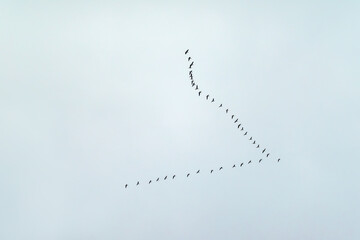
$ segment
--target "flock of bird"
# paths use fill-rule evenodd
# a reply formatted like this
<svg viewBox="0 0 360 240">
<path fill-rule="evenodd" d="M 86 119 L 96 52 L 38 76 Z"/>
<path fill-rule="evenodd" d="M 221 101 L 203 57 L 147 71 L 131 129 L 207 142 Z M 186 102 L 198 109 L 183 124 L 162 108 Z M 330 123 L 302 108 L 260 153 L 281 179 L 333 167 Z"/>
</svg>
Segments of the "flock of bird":
<svg viewBox="0 0 360 240">
<path fill-rule="evenodd" d="M 189 77 L 191 81 L 191 87 L 194 88 L 197 93 L 198 96 L 201 97 L 201 94 L 205 95 L 205 96 L 206 101 L 211 100 L 210 103 L 214 103 L 215 102 L 215 98 L 214 97 L 210 97 L 210 93 L 206 95 L 200 90 L 198 85 L 195 81 L 193 75 L 193 71 L 192 67 L 194 66 L 194 62 L 190 56 L 188 55 L 189 51 L 189 49 L 185 50 L 185 55 L 188 56 L 187 59 L 188 62 L 192 61 L 191 62 L 188 68 L 189 68 Z M 250 134 L 245 130 L 243 125 L 239 122 L 239 118 L 236 117 L 235 114 L 231 114 L 229 108 L 225 108 L 221 102 L 218 107 L 219 108 L 225 109 L 225 114 L 227 114 L 231 115 L 231 120 L 235 121 L 233 122 L 241 132 L 245 132 L 242 136 L 246 136 Z M 249 140 L 251 144 L 255 146 L 256 148 L 261 150 L 261 154 L 265 153 L 265 157 L 268 158 L 270 155 L 266 148 L 260 148 L 260 144 L 258 144 L 256 140 L 251 136 L 248 140 Z M 261 157 L 258 161 L 258 163 L 261 163 L 263 159 Z M 238 166 L 242 167 L 244 165 L 244 161 Z M 214 169 L 211 169 L 209 173 L 212 174 L 214 171 Z M 168 176 L 165 176 L 163 179 L 164 181 L 167 180 Z M 224 167 L 220 167 L 217 171 L 221 171 Z M 201 170 L 197 170 L 195 174 L 199 174 Z M 160 181 L 160 177 L 156 178 L 156 182 Z M 140 181 L 137 181 L 136 186 L 140 185 Z M 186 177 L 188 177 L 192 174 L 188 173 L 187 172 Z M 236 164 L 233 164 L 232 168 L 236 168 Z M 150 184 L 154 181 L 150 180 L 149 180 L 148 184 Z M 253 163 L 250 159 L 247 164 Z M 176 176 L 175 173 L 172 177 L 173 180 Z M 130 185 L 126 184 L 125 184 L 125 188 L 126 188 Z M 278 157 L 277 162 L 281 161 Z"/>
</svg>

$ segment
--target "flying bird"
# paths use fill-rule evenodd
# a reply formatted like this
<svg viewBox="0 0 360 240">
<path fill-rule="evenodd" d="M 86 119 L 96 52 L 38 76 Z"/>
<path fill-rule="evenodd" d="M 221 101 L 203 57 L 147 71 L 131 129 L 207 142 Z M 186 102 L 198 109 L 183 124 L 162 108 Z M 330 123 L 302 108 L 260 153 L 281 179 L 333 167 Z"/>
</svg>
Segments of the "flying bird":
<svg viewBox="0 0 360 240">
<path fill-rule="evenodd" d="M 238 128 L 240 128 L 241 124 L 240 125 L 239 123 Z"/>
<path fill-rule="evenodd" d="M 259 144 L 258 144 L 256 148 L 259 148 Z"/>
<path fill-rule="evenodd" d="M 189 174 L 188 172 L 187 177 L 189 177 L 190 173 Z"/>
<path fill-rule="evenodd" d="M 199 169 L 196 173 L 198 174 L 200 171 Z"/>
<path fill-rule="evenodd" d="M 195 90 L 198 90 L 198 86 L 197 84 Z"/>
<path fill-rule="evenodd" d="M 251 163 L 251 159 L 248 163 L 249 165 Z"/>
<path fill-rule="evenodd" d="M 241 130 L 242 131 L 245 129 L 242 127 Z"/>
<path fill-rule="evenodd" d="M 223 168 L 224 167 L 220 167 L 219 170 L 222 170 Z"/>
<path fill-rule="evenodd" d="M 193 81 L 192 83 L 192 87 L 194 87 L 195 83 Z"/>
<path fill-rule="evenodd" d="M 159 179 L 158 177 L 156 181 L 159 181 Z"/>
<path fill-rule="evenodd" d="M 150 179 L 149 184 L 152 182 Z"/>
<path fill-rule="evenodd" d="M 269 153 L 265 156 L 268 157 L 270 153 Z"/>
<path fill-rule="evenodd" d="M 193 66 L 194 62 L 192 62 L 189 67 L 190 70 L 192 66 Z"/>
<path fill-rule="evenodd" d="M 136 185 L 139 185 L 139 181 L 138 181 Z"/>
<path fill-rule="evenodd" d="M 164 179 L 165 181 L 167 178 L 167 176 L 165 176 Z"/>
<path fill-rule="evenodd" d="M 125 184 L 125 188 L 127 188 L 128 184 Z"/>
<path fill-rule="evenodd" d="M 214 98 L 213 98 L 211 102 L 214 102 Z"/>
<path fill-rule="evenodd" d="M 247 133 L 246 131 L 244 135 L 247 135 Z"/>
<path fill-rule="evenodd" d="M 261 158 L 259 161 L 259 164 L 262 160 Z"/>
<path fill-rule="evenodd" d="M 214 171 L 212 170 L 209 172 L 212 173 Z"/>
<path fill-rule="evenodd" d="M 198 93 L 199 97 L 201 93 L 201 92 L 200 90 Z"/>
<path fill-rule="evenodd" d="M 266 149 L 265 147 L 264 150 L 262 152 L 263 154 L 266 150 Z"/>
<path fill-rule="evenodd" d="M 172 179 L 174 179 L 176 176 L 177 175 L 173 175 Z"/>
<path fill-rule="evenodd" d="M 188 61 L 190 61 L 191 57 L 188 57 Z"/>
<path fill-rule="evenodd" d="M 255 144 L 257 142 L 254 140 L 253 144 Z"/>
<path fill-rule="evenodd" d="M 241 168 L 243 165 L 243 163 L 241 163 L 240 166 Z"/>
<path fill-rule="evenodd" d="M 207 101 L 209 97 L 209 96 L 208 94 L 206 97 Z"/>
<path fill-rule="evenodd" d="M 236 167 L 235 163 L 232 168 L 235 168 Z"/>
<path fill-rule="evenodd" d="M 186 55 L 189 51 L 189 50 L 188 48 L 185 52 Z"/>
<path fill-rule="evenodd" d="M 251 136 L 249 140 L 252 140 L 252 138 Z"/>
<path fill-rule="evenodd" d="M 234 117 L 234 115 L 232 115 L 231 118 L 232 120 Z"/>
<path fill-rule="evenodd" d="M 221 105 L 220 103 L 219 108 L 222 107 L 222 103 Z"/>
<path fill-rule="evenodd" d="M 238 121 L 238 119 L 236 119 L 234 123 L 237 123 Z"/>
<path fill-rule="evenodd" d="M 280 161 L 280 157 L 277 161 L 279 162 Z"/>
<path fill-rule="evenodd" d="M 226 109 L 226 113 L 228 113 L 228 109 Z"/>
</svg>

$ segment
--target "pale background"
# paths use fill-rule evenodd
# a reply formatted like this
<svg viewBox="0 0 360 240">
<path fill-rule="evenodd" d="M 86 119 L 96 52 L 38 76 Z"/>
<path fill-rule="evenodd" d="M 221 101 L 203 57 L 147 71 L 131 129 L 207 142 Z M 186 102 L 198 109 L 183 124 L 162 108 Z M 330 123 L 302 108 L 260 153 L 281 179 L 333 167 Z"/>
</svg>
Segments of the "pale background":
<svg viewBox="0 0 360 240">
<path fill-rule="evenodd" d="M 360 178 L 358 174 L 360 165 L 360 44 L 360 1 L 85 1 L 37 1 L 30 4 L 26 1 L 0 1 L 0 239 L 161 239 L 300 239 L 360 239 Z M 190 85 L 187 75 L 187 63 L 184 52 L 188 47 L 194 60 L 194 77 L 203 92 L 209 93 L 239 116 L 251 135 L 271 151 L 270 159 L 241 168 L 231 169 L 232 164 L 260 158 L 260 154 L 239 132 L 229 118 L 215 106 L 198 97 Z M 136 180 L 146 181 L 174 173 L 179 176 L 174 180 L 135 187 Z M 187 179 L 184 174 L 202 169 L 201 174 Z M 224 166 L 223 172 L 210 175 L 209 170 Z M 277 156 L 283 159 L 276 164 Z M 124 183 L 131 185 L 124 190 Z"/>
</svg>

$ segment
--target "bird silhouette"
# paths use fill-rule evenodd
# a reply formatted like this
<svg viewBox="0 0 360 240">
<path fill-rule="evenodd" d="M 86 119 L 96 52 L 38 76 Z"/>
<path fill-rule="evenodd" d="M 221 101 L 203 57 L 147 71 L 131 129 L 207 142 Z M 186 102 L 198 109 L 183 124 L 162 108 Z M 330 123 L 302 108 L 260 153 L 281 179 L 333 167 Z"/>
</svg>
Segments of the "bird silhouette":
<svg viewBox="0 0 360 240">
<path fill-rule="evenodd" d="M 189 174 L 188 172 L 187 177 L 189 177 L 190 173 Z"/>
<path fill-rule="evenodd" d="M 165 176 L 164 179 L 165 181 L 167 178 L 167 176 Z"/>
<path fill-rule="evenodd" d="M 242 131 L 245 129 L 242 127 L 241 130 Z"/>
<path fill-rule="evenodd" d="M 249 165 L 251 163 L 251 159 L 248 163 Z"/>
<path fill-rule="evenodd" d="M 159 181 L 159 179 L 158 177 L 156 181 Z"/>
<path fill-rule="evenodd" d="M 236 123 L 238 122 L 238 119 L 237 119 L 233 122 Z"/>
<path fill-rule="evenodd" d="M 192 62 L 189 67 L 189 69 L 191 69 L 194 63 L 195 62 Z"/>
<path fill-rule="evenodd" d="M 150 179 L 149 184 L 152 182 Z"/>
<path fill-rule="evenodd" d="M 201 171 L 199 170 L 195 173 L 197 174 Z"/>
<path fill-rule="evenodd" d="M 279 162 L 280 161 L 280 157 L 277 161 Z"/>
<path fill-rule="evenodd" d="M 259 164 L 262 160 L 261 158 L 259 161 Z"/>
<path fill-rule="evenodd" d="M 228 109 L 226 109 L 226 113 L 228 113 Z"/>
<path fill-rule="evenodd" d="M 212 170 L 209 172 L 212 173 L 214 171 Z"/>
<path fill-rule="evenodd" d="M 207 101 L 209 97 L 209 96 L 208 94 L 206 97 Z"/>
<path fill-rule="evenodd" d="M 174 179 L 176 176 L 177 175 L 173 175 L 172 179 Z"/>
<path fill-rule="evenodd" d="M 256 148 L 259 148 L 259 144 L 258 144 Z"/>
<path fill-rule="evenodd" d="M 254 140 L 253 144 L 255 144 L 257 142 Z"/>
<path fill-rule="evenodd" d="M 125 188 L 127 188 L 128 184 L 125 184 Z"/>
<path fill-rule="evenodd" d="M 252 140 L 252 137 L 250 137 L 249 140 Z"/>
<path fill-rule="evenodd" d="M 240 128 L 241 124 L 240 125 L 239 123 L 238 128 Z"/>
<path fill-rule="evenodd" d="M 185 52 L 186 55 L 189 51 L 189 50 L 188 48 Z"/>
<path fill-rule="evenodd" d="M 214 102 L 214 98 L 213 98 L 211 102 Z"/>
<path fill-rule="evenodd" d="M 220 167 L 219 170 L 222 170 L 223 168 L 224 167 Z"/>
<path fill-rule="evenodd" d="M 222 103 L 221 105 L 220 103 L 219 108 L 222 107 Z"/>
<path fill-rule="evenodd" d="M 189 75 L 192 75 L 192 70 L 190 70 L 189 73 Z"/>
<path fill-rule="evenodd" d="M 195 90 L 198 90 L 198 86 L 197 84 Z"/>
<path fill-rule="evenodd" d="M 247 135 L 247 133 L 246 131 L 244 135 Z"/>
<path fill-rule="evenodd" d="M 265 147 L 264 150 L 262 152 L 263 154 L 266 150 L 266 149 Z"/>
<path fill-rule="evenodd" d="M 198 93 L 199 97 L 201 93 L 201 92 L 200 90 Z"/>
<path fill-rule="evenodd" d="M 241 163 L 240 166 L 241 168 L 243 165 L 243 163 Z"/>
<path fill-rule="evenodd" d="M 234 115 L 232 115 L 231 118 L 232 120 L 234 117 Z"/>
<path fill-rule="evenodd" d="M 235 163 L 232 168 L 235 168 L 236 167 Z"/>
<path fill-rule="evenodd" d="M 192 87 L 194 87 L 195 83 L 193 81 L 192 83 Z"/>
<path fill-rule="evenodd" d="M 136 185 L 139 185 L 139 181 L 138 181 Z"/>
<path fill-rule="evenodd" d="M 192 60 L 191 59 L 191 57 L 188 57 L 188 61 Z"/>
<path fill-rule="evenodd" d="M 267 157 L 271 154 L 269 153 L 265 156 Z"/>
</svg>

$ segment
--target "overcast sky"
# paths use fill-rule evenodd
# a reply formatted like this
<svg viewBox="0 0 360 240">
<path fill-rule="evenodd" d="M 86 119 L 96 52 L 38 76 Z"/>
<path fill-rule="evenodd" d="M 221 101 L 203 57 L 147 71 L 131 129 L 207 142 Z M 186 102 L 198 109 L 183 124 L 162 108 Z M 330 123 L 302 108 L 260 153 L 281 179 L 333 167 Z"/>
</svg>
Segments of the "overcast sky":
<svg viewBox="0 0 360 240">
<path fill-rule="evenodd" d="M 360 1 L 182 1 L 63 1 L 59 4 L 41 0 L 31 4 L 24 1 L 1 1 L 0 6 L 0 239 L 57 239 L 62 240 L 99 239 L 150 240 L 217 239 L 298 239 L 351 240 L 360 239 L 360 179 L 359 175 L 360 147 Z M 217 107 L 220 103 L 229 108 L 261 146 L 267 148 L 271 155 L 260 164 L 256 161 L 263 156 L 236 127 L 225 112 Z M 203 92 L 216 98 L 212 105 L 192 89 L 188 77 L 188 63 L 184 52 L 187 48 L 195 63 L 193 68 L 194 78 Z M 148 185 L 147 181 L 177 174 L 175 179 Z M 231 169 L 231 165 L 249 161 L 254 162 L 241 168 Z"/>
</svg>

